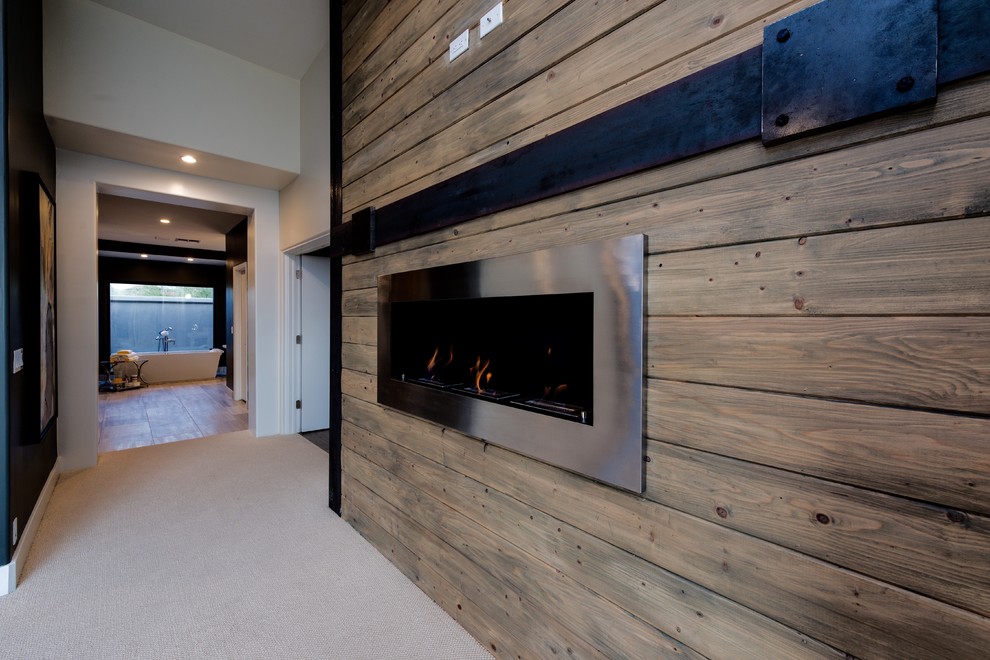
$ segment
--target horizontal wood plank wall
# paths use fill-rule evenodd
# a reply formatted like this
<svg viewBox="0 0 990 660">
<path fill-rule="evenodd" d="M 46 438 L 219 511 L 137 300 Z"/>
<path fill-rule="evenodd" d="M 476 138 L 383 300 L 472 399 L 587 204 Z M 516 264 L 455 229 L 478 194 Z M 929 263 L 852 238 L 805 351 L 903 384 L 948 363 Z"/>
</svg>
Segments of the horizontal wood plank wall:
<svg viewBox="0 0 990 660">
<path fill-rule="evenodd" d="M 940 89 L 938 103 L 768 148 L 754 141 L 390 245 L 367 256 L 345 258 L 343 311 L 343 516 L 498 657 L 945 658 L 981 657 L 990 646 L 990 192 L 990 75 Z M 475 0 L 345 2 L 344 214 L 402 197 L 758 44 L 764 25 L 815 3 L 810 1 L 569 0 L 504 2 L 505 23 L 480 41 L 476 23 L 492 3 Z M 630 495 L 377 404 L 377 275 L 633 234 L 647 234 L 646 493 Z M 472 47 L 452 64 L 445 56 L 450 37 L 470 26 Z"/>
</svg>

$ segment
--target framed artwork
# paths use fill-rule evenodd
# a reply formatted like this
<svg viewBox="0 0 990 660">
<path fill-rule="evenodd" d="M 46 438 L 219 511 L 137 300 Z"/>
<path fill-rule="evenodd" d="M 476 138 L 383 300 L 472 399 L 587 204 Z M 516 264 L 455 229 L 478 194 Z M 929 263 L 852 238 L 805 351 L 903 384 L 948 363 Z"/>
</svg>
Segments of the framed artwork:
<svg viewBox="0 0 990 660">
<path fill-rule="evenodd" d="M 43 185 L 39 183 L 39 199 L 40 275 L 39 285 L 40 341 L 40 435 L 44 435 L 57 414 L 56 363 L 56 285 L 55 254 L 55 207 L 54 202 Z"/>
</svg>

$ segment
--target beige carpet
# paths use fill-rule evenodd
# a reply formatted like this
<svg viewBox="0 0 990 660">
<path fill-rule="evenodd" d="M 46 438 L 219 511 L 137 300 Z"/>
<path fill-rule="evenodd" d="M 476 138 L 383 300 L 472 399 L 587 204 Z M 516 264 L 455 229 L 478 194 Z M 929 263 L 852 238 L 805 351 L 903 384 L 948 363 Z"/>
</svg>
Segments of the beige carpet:
<svg viewBox="0 0 990 660">
<path fill-rule="evenodd" d="M 43 658 L 385 658 L 462 659 L 491 657 L 464 630 L 328 508 L 328 455 L 298 435 L 262 439 L 241 432 L 104 454 L 96 468 L 61 477 L 41 524 L 17 591 L 0 599 L 0 658 Z"/>
</svg>

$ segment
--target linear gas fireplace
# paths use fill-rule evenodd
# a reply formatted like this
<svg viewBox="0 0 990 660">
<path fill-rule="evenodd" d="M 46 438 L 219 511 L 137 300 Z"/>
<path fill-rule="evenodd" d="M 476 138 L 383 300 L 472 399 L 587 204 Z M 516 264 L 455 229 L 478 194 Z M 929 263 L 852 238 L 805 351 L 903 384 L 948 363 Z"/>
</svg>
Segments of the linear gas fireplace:
<svg viewBox="0 0 990 660">
<path fill-rule="evenodd" d="M 378 402 L 456 429 L 483 440 L 635 492 L 643 491 L 643 405 L 642 396 L 644 239 L 643 235 L 382 276 L 378 279 Z"/>
</svg>

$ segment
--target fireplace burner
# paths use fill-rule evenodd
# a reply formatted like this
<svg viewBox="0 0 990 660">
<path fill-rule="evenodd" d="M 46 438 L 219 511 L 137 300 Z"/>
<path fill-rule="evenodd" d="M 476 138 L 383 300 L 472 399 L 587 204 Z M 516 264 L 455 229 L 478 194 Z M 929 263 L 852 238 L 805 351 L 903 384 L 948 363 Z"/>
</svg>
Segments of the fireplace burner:
<svg viewBox="0 0 990 660">
<path fill-rule="evenodd" d="M 379 277 L 378 402 L 456 429 L 473 436 L 637 493 L 643 491 L 642 366 L 644 236 L 631 237 L 389 275 Z"/>
</svg>

